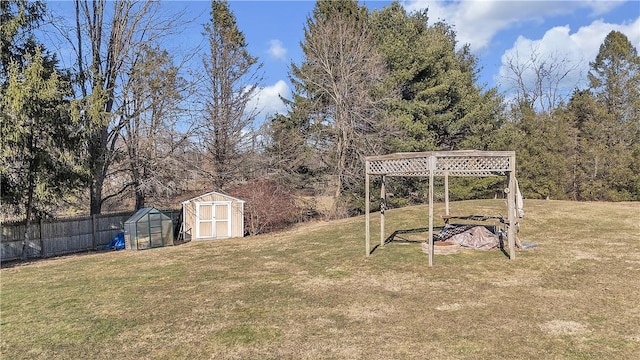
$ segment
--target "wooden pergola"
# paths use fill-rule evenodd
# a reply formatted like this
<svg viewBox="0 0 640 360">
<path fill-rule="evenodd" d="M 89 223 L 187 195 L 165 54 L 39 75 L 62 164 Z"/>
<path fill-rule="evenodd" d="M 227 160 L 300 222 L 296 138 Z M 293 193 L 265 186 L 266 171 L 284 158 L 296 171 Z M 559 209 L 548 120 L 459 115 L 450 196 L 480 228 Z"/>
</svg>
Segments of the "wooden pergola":
<svg viewBox="0 0 640 360">
<path fill-rule="evenodd" d="M 516 224 L 517 220 L 516 207 L 516 190 L 517 186 L 515 174 L 516 166 L 515 151 L 489 151 L 461 150 L 457 151 L 398 153 L 386 155 L 365 157 L 365 193 L 366 201 L 365 205 L 366 219 L 365 231 L 366 235 L 366 256 L 371 254 L 370 239 L 370 175 L 381 176 L 381 199 L 386 203 L 385 181 L 387 176 L 404 177 L 429 177 L 429 266 L 433 265 L 434 244 L 433 239 L 433 184 L 435 176 L 445 176 L 445 213 L 449 216 L 448 176 L 482 177 L 493 176 L 508 176 L 507 201 L 508 225 L 507 235 L 510 259 L 515 259 Z M 384 206 L 380 212 L 380 246 L 384 246 L 385 236 Z"/>
</svg>

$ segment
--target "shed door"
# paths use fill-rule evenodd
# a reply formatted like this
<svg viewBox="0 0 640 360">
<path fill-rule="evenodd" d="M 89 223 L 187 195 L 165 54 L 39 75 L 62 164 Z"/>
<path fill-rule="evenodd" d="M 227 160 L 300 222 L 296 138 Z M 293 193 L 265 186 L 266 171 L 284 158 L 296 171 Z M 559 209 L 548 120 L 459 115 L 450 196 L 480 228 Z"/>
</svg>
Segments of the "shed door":
<svg viewBox="0 0 640 360">
<path fill-rule="evenodd" d="M 196 203 L 196 216 L 197 220 L 196 229 L 196 238 L 226 238 L 230 237 L 231 231 L 231 202 L 213 202 L 211 203 Z"/>
</svg>

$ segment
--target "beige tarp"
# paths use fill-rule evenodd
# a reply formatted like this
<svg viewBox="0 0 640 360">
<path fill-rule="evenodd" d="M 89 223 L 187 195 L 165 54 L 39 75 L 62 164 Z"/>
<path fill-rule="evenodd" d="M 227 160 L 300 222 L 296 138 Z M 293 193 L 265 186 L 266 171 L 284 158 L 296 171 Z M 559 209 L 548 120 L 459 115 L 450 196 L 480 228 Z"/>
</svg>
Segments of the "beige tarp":
<svg viewBox="0 0 640 360">
<path fill-rule="evenodd" d="M 450 237 L 447 241 L 455 243 L 464 248 L 483 250 L 487 250 L 495 248 L 499 246 L 499 239 L 498 235 L 494 234 L 485 227 L 483 226 L 476 226 L 462 233 Z"/>
</svg>

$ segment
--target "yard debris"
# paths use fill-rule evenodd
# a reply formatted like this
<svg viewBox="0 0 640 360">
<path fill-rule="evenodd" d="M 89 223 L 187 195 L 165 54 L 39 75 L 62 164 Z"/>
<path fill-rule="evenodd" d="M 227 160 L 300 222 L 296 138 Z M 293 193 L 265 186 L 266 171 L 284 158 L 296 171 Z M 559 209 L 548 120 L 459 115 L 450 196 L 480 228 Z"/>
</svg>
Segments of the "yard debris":
<svg viewBox="0 0 640 360">
<path fill-rule="evenodd" d="M 460 245 L 452 242 L 446 241 L 439 241 L 434 243 L 434 254 L 443 255 L 458 254 L 460 251 Z M 427 254 L 429 253 L 429 243 L 424 241 L 421 245 L 422 251 Z"/>
<path fill-rule="evenodd" d="M 496 248 L 500 245 L 500 236 L 490 231 L 486 226 L 478 225 L 463 225 L 459 226 L 449 225 L 444 227 L 438 236 L 439 239 L 456 244 L 463 248 L 481 250 L 488 250 Z"/>
<path fill-rule="evenodd" d="M 123 249 L 125 248 L 125 244 L 124 231 L 121 231 L 115 236 L 114 237 L 108 246 L 108 249 L 119 250 Z"/>
</svg>

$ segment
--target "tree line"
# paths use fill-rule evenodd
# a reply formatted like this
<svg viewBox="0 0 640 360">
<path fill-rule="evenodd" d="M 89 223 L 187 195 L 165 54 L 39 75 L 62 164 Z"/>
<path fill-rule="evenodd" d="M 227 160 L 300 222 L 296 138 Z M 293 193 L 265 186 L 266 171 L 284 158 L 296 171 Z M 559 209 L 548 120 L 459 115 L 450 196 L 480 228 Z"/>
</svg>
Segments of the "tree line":
<svg viewBox="0 0 640 360">
<path fill-rule="evenodd" d="M 508 65 L 517 96 L 508 99 L 496 89 L 478 84 L 478 60 L 467 45 L 458 45 L 454 28 L 443 21 L 431 22 L 426 10 L 408 14 L 398 2 L 373 12 L 351 0 L 318 0 L 304 26 L 303 61 L 290 64 L 291 98 L 283 99 L 288 110 L 256 124 L 259 109 L 251 106 L 264 76 L 260 60 L 248 52 L 246 39 L 226 1 L 211 1 L 210 21 L 202 28 L 206 41 L 197 70 L 163 47 L 163 39 L 190 20 L 162 15 L 158 1 L 74 1 L 73 23 L 52 19 L 42 1 L 13 0 L 0 2 L 1 163 L 0 168 L 3 216 L 11 215 L 28 220 L 56 215 L 62 207 L 96 214 L 129 201 L 136 208 L 203 190 L 237 191 L 245 194 L 263 189 L 284 195 L 326 195 L 333 198 L 329 216 L 340 217 L 363 212 L 364 156 L 396 152 L 471 149 L 516 151 L 519 183 L 525 197 L 613 201 L 640 200 L 640 56 L 623 33 L 611 31 L 590 65 L 588 88 L 574 90 L 566 99 L 559 96 L 557 84 L 569 71 L 560 58 L 536 59 L 523 64 L 512 58 Z M 505 186 L 500 178 L 471 179 L 453 179 L 450 188 L 454 200 L 489 196 Z M 37 39 L 34 32 L 45 24 L 53 25 L 73 52 L 73 67 L 60 68 L 58 55 Z M 391 207 L 420 202 L 425 197 L 425 182 L 414 179 L 396 179 Z M 525 70 L 534 70 L 537 86 L 529 87 L 523 79 Z"/>
</svg>

